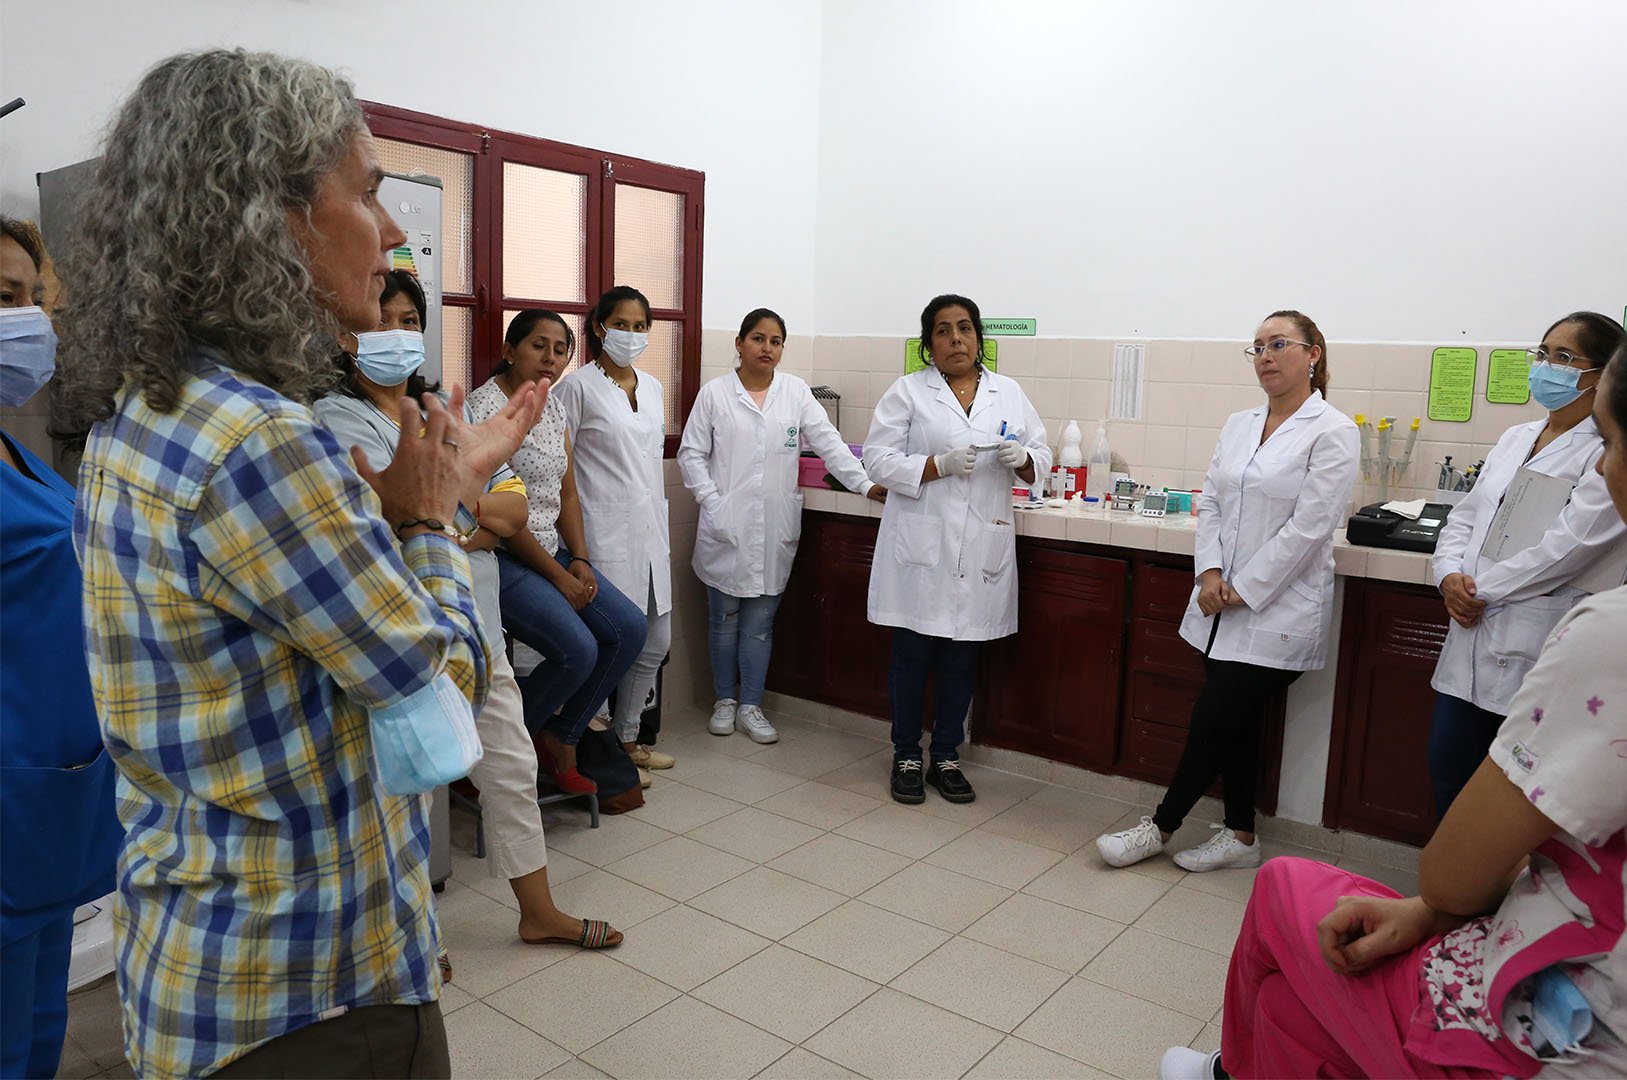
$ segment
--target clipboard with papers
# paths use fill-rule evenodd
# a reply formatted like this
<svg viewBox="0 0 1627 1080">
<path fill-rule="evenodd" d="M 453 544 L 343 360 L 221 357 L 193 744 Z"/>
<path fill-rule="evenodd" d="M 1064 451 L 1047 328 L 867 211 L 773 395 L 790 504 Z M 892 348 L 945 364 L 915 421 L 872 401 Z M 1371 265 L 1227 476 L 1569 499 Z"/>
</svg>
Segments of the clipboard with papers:
<svg viewBox="0 0 1627 1080">
<path fill-rule="evenodd" d="M 1482 558 L 1492 562 L 1500 562 L 1539 543 L 1568 503 L 1575 486 L 1574 482 L 1523 467 L 1517 471 L 1493 517 L 1480 552 Z M 1600 558 L 1570 585 L 1590 594 L 1621 586 L 1627 579 L 1627 551 L 1615 551 Z"/>
</svg>

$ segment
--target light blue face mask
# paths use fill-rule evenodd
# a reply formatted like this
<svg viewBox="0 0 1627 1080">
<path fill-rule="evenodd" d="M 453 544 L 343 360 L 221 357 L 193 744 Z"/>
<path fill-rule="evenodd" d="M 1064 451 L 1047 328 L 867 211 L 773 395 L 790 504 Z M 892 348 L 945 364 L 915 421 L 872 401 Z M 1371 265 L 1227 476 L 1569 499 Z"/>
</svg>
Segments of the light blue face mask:
<svg viewBox="0 0 1627 1080">
<path fill-rule="evenodd" d="M 16 408 L 26 403 L 53 376 L 57 338 L 48 315 L 39 306 L 0 309 L 0 404 Z"/>
<path fill-rule="evenodd" d="M 409 330 L 392 330 L 361 333 L 357 334 L 357 367 L 366 378 L 381 387 L 394 387 L 404 382 L 423 365 L 425 358 L 424 338 L 421 332 Z"/>
<path fill-rule="evenodd" d="M 1582 370 L 1568 367 L 1558 368 L 1541 363 L 1532 365 L 1528 377 L 1528 382 L 1532 396 L 1542 407 L 1551 411 L 1561 409 L 1577 400 L 1586 390 L 1577 389 Z"/>
<path fill-rule="evenodd" d="M 370 711 L 370 724 L 378 786 L 391 795 L 421 794 L 467 775 L 470 769 L 483 755 L 470 704 L 447 674 L 443 673 L 397 703 Z"/>
</svg>

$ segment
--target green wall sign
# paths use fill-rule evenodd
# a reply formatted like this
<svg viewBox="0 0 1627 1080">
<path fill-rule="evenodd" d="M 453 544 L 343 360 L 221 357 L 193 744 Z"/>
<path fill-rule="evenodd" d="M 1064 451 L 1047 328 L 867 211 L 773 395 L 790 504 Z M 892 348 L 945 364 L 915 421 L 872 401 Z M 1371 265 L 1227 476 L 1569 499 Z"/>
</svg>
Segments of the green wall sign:
<svg viewBox="0 0 1627 1080">
<path fill-rule="evenodd" d="M 985 336 L 1035 336 L 1037 332 L 1037 320 L 1033 318 L 1008 318 L 996 319 L 984 318 L 982 323 Z"/>
<path fill-rule="evenodd" d="M 906 352 L 905 373 L 909 374 L 923 369 L 928 366 L 921 354 L 919 338 L 909 338 L 906 342 Z M 984 365 L 992 371 L 997 369 L 998 342 L 985 337 L 983 355 Z"/>
<path fill-rule="evenodd" d="M 1529 359 L 1524 349 L 1495 349 L 1490 351 L 1486 395 L 1488 402 L 1522 405 L 1530 401 L 1529 380 Z"/>
<path fill-rule="evenodd" d="M 1464 347 L 1441 347 L 1433 350 L 1427 409 L 1428 418 L 1435 421 L 1466 422 L 1470 419 L 1473 405 L 1477 350 Z"/>
</svg>

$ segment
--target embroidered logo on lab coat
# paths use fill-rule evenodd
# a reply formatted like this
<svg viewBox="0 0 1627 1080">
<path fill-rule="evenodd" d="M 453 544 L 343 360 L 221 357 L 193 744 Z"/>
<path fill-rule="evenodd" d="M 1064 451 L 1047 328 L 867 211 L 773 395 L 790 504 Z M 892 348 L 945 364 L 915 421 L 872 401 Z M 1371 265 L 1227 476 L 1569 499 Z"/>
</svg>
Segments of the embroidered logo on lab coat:
<svg viewBox="0 0 1627 1080">
<path fill-rule="evenodd" d="M 1517 742 L 1511 748 L 1511 755 L 1514 761 L 1527 773 L 1533 772 L 1540 763 L 1539 757 L 1533 753 L 1523 743 Z"/>
<path fill-rule="evenodd" d="M 788 425 L 786 429 L 786 440 L 783 445 L 787 448 L 795 448 L 797 445 L 797 438 L 799 430 L 796 425 Z"/>
</svg>

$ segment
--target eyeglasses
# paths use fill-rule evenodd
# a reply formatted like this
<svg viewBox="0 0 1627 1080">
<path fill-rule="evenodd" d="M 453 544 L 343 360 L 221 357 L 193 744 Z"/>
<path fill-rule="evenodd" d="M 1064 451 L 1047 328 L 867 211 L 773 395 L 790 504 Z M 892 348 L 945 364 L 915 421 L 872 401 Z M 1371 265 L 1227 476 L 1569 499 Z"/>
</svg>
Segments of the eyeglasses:
<svg viewBox="0 0 1627 1080">
<path fill-rule="evenodd" d="M 1576 355 L 1566 350 L 1560 349 L 1550 353 L 1543 345 L 1532 349 L 1526 349 L 1526 354 L 1533 366 L 1541 366 L 1553 369 L 1577 369 L 1583 371 L 1591 370 L 1598 365 L 1592 359 Z"/>
<path fill-rule="evenodd" d="M 1308 348 L 1314 347 L 1309 343 L 1289 339 L 1279 338 L 1262 345 L 1254 345 L 1243 349 L 1244 354 L 1251 362 L 1267 352 L 1279 353 L 1291 345 L 1298 345 Z"/>
</svg>

